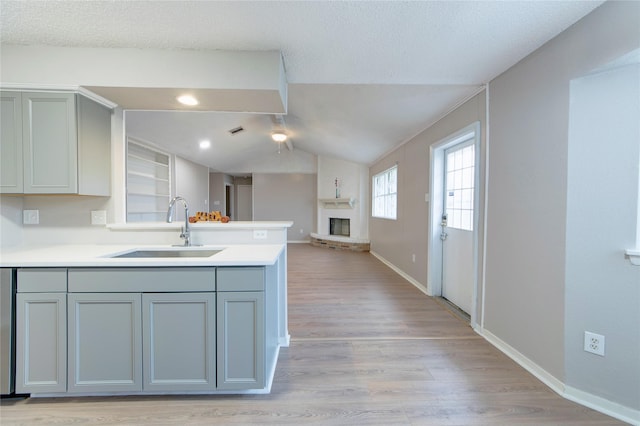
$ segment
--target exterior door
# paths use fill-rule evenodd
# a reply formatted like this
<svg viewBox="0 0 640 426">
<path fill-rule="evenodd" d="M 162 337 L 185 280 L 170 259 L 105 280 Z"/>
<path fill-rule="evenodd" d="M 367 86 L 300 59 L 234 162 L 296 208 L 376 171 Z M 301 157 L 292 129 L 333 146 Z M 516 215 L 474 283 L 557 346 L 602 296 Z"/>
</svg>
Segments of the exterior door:
<svg viewBox="0 0 640 426">
<path fill-rule="evenodd" d="M 473 137 L 445 150 L 444 157 L 444 174 L 443 203 L 444 209 L 441 222 L 442 231 L 441 235 L 443 252 L 442 259 L 442 296 L 467 313 L 471 314 L 473 295 L 473 249 L 475 162 L 474 141 Z"/>
</svg>

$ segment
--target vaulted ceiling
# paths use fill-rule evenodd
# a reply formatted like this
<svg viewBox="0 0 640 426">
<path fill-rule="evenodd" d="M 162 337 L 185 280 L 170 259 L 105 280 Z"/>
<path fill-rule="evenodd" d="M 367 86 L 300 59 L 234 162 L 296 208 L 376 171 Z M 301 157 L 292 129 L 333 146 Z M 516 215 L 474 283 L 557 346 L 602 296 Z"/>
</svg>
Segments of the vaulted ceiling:
<svg viewBox="0 0 640 426">
<path fill-rule="evenodd" d="M 0 6 L 0 41 L 5 44 L 172 49 L 225 50 L 278 50 L 282 52 L 289 86 L 287 114 L 283 118 L 292 141 L 294 155 L 324 155 L 369 164 L 432 124 L 458 104 L 474 94 L 485 84 L 600 5 L 602 1 L 260 1 L 19 1 L 3 0 Z M 273 154 L 279 149 L 269 137 L 274 125 L 274 117 L 268 114 L 160 111 L 127 111 L 127 131 L 133 135 L 215 170 L 233 173 L 253 172 L 247 168 L 259 168 L 259 159 Z M 201 139 L 210 139 L 212 148 L 201 152 L 197 145 Z M 233 136 L 227 130 L 243 125 L 245 131 Z"/>
</svg>

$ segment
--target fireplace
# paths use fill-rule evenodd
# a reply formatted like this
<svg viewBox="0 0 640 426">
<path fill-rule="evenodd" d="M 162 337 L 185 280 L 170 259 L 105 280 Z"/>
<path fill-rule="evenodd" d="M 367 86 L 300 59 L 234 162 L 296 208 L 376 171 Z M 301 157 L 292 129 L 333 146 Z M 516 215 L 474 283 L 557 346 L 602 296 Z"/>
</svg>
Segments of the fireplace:
<svg viewBox="0 0 640 426">
<path fill-rule="evenodd" d="M 329 218 L 329 235 L 343 236 L 350 237 L 350 219 L 340 218 Z"/>
</svg>

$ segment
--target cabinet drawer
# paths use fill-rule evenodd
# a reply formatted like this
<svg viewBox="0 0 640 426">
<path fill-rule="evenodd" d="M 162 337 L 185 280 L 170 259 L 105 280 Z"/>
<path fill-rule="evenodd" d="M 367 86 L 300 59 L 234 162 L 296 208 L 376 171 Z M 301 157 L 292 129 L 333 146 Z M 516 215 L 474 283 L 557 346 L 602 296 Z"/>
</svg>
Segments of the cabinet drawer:
<svg viewBox="0 0 640 426">
<path fill-rule="evenodd" d="M 18 269 L 17 276 L 17 292 L 22 293 L 44 292 L 48 293 L 67 292 L 67 269 L 61 268 L 29 268 L 27 269 Z"/>
<path fill-rule="evenodd" d="M 265 276 L 264 267 L 220 267 L 217 272 L 217 291 L 265 291 Z"/>
<path fill-rule="evenodd" d="M 215 267 L 194 267 L 192 268 L 75 268 L 69 269 L 69 292 L 119 292 L 123 293 L 130 292 L 208 292 L 215 291 Z"/>
</svg>

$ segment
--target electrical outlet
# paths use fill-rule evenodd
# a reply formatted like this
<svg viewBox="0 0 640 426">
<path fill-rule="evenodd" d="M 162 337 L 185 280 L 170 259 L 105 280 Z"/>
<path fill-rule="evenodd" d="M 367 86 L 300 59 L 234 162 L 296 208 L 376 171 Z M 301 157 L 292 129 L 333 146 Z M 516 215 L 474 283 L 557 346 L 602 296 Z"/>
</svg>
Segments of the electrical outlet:
<svg viewBox="0 0 640 426">
<path fill-rule="evenodd" d="M 412 254 L 412 262 L 415 263 L 416 261 L 416 255 L 414 254 Z"/>
<path fill-rule="evenodd" d="M 605 356 L 605 337 L 602 335 L 586 331 L 585 330 L 584 337 L 584 350 L 591 353 L 602 356 Z"/>
<path fill-rule="evenodd" d="M 254 230 L 253 233 L 253 238 L 256 239 L 267 239 L 267 230 Z"/>
<path fill-rule="evenodd" d="M 107 221 L 107 217 L 106 212 L 105 210 L 100 210 L 94 211 L 96 210 L 92 211 L 91 212 L 91 224 L 94 225 L 106 225 Z"/>
<path fill-rule="evenodd" d="M 39 210 L 23 210 L 23 224 L 28 225 L 35 225 L 39 224 Z"/>
</svg>

